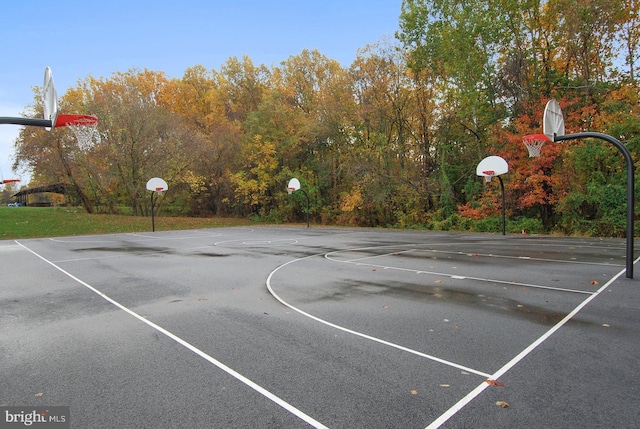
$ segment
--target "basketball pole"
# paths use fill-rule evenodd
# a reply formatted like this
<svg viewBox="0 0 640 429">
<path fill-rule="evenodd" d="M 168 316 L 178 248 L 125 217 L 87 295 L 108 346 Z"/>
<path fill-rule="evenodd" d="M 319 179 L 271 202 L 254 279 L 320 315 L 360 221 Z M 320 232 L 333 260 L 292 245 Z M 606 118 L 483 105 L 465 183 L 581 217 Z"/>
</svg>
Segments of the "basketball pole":
<svg viewBox="0 0 640 429">
<path fill-rule="evenodd" d="M 303 192 L 306 198 L 306 216 L 307 228 L 311 227 L 310 226 L 309 217 L 309 209 L 310 203 L 308 194 L 301 188 L 300 187 L 299 191 Z"/>
<path fill-rule="evenodd" d="M 152 227 L 152 232 L 155 232 L 155 228 L 154 211 L 154 199 L 155 191 L 151 191 L 151 209 Z"/>
<path fill-rule="evenodd" d="M 503 181 L 500 176 L 499 174 L 497 177 L 500 183 L 502 198 L 502 235 L 505 236 L 506 234 L 506 222 L 505 201 L 505 191 Z"/>
<path fill-rule="evenodd" d="M 594 138 L 606 141 L 616 146 L 623 155 L 625 159 L 627 171 L 627 211 L 626 234 L 626 278 L 633 278 L 634 242 L 634 164 L 629 150 L 618 140 L 610 135 L 594 132 L 582 132 L 573 134 L 558 136 L 554 134 L 553 142 L 572 140 L 586 138 Z"/>
</svg>

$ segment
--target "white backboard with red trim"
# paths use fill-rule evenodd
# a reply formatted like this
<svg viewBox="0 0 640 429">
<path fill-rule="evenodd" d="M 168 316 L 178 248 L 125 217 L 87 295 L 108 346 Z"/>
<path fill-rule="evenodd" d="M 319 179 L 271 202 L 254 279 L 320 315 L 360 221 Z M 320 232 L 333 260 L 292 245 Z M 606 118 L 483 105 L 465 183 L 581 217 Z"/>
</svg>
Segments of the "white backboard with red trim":
<svg viewBox="0 0 640 429">
<path fill-rule="evenodd" d="M 168 188 L 167 182 L 160 178 L 154 177 L 147 182 L 146 187 L 147 190 L 152 191 L 159 192 L 166 191 Z"/>
<path fill-rule="evenodd" d="M 299 180 L 296 178 L 292 178 L 289 182 L 287 188 L 287 190 L 291 192 L 299 190 L 301 186 Z"/>
<path fill-rule="evenodd" d="M 508 163 L 502 158 L 498 156 L 490 156 L 483 159 L 478 165 L 475 173 L 479 176 L 496 176 L 504 174 L 508 172 Z"/>
</svg>

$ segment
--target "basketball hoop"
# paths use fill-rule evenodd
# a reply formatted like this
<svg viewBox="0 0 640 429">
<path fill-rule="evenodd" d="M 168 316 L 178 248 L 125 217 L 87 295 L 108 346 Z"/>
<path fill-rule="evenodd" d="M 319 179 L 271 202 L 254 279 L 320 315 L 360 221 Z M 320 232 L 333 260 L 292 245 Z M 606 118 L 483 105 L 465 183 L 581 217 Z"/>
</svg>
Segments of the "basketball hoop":
<svg viewBox="0 0 640 429">
<path fill-rule="evenodd" d="M 487 170 L 482 172 L 483 175 L 486 183 L 492 182 L 491 181 L 492 177 L 495 175 L 495 171 L 491 170 Z"/>
<path fill-rule="evenodd" d="M 532 135 L 528 135 L 523 137 L 523 142 L 527 148 L 529 153 L 529 157 L 540 157 L 541 153 L 541 149 L 545 143 L 551 140 L 544 134 L 534 134 Z"/>
<path fill-rule="evenodd" d="M 162 187 L 157 187 L 156 186 L 155 191 L 158 196 L 161 196 L 163 191 L 164 191 L 164 188 Z"/>
<path fill-rule="evenodd" d="M 291 195 L 295 190 L 296 192 L 296 189 L 291 187 L 288 187 L 287 190 L 288 194 Z"/>
<path fill-rule="evenodd" d="M 61 114 L 57 117 L 55 126 L 60 127 L 64 126 L 70 129 L 76 137 L 80 149 L 84 151 L 88 150 L 95 144 L 100 143 L 101 139 L 100 135 L 97 130 L 98 118 L 91 115 L 67 114 Z"/>
</svg>

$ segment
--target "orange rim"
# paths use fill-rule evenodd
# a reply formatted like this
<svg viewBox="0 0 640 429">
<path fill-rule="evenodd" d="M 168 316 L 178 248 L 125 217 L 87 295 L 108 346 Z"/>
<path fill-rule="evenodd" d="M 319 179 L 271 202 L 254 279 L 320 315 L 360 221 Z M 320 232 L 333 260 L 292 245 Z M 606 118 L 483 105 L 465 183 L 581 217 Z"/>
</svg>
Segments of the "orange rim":
<svg viewBox="0 0 640 429">
<path fill-rule="evenodd" d="M 527 135 L 522 138 L 524 142 L 537 141 L 543 141 L 550 142 L 551 140 L 544 134 L 533 134 L 531 135 Z"/>
<path fill-rule="evenodd" d="M 55 127 L 61 127 L 71 125 L 94 125 L 98 123 L 98 118 L 92 115 L 72 114 L 59 114 L 56 120 Z"/>
</svg>

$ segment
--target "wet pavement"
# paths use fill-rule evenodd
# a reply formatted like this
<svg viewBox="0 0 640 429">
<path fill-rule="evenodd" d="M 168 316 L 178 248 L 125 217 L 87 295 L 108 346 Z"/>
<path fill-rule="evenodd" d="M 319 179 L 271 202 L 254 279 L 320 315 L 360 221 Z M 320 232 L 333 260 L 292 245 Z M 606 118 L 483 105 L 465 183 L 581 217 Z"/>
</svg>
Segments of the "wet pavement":
<svg viewBox="0 0 640 429">
<path fill-rule="evenodd" d="M 0 260 L 3 276 L 0 291 L 0 406 L 70 406 L 72 428 L 264 427 L 269 428 L 472 428 L 567 428 L 635 428 L 640 401 L 640 281 L 625 278 L 625 240 L 568 238 L 541 236 L 445 233 L 372 229 L 308 228 L 298 227 L 220 228 L 216 229 L 0 241 Z"/>
</svg>

